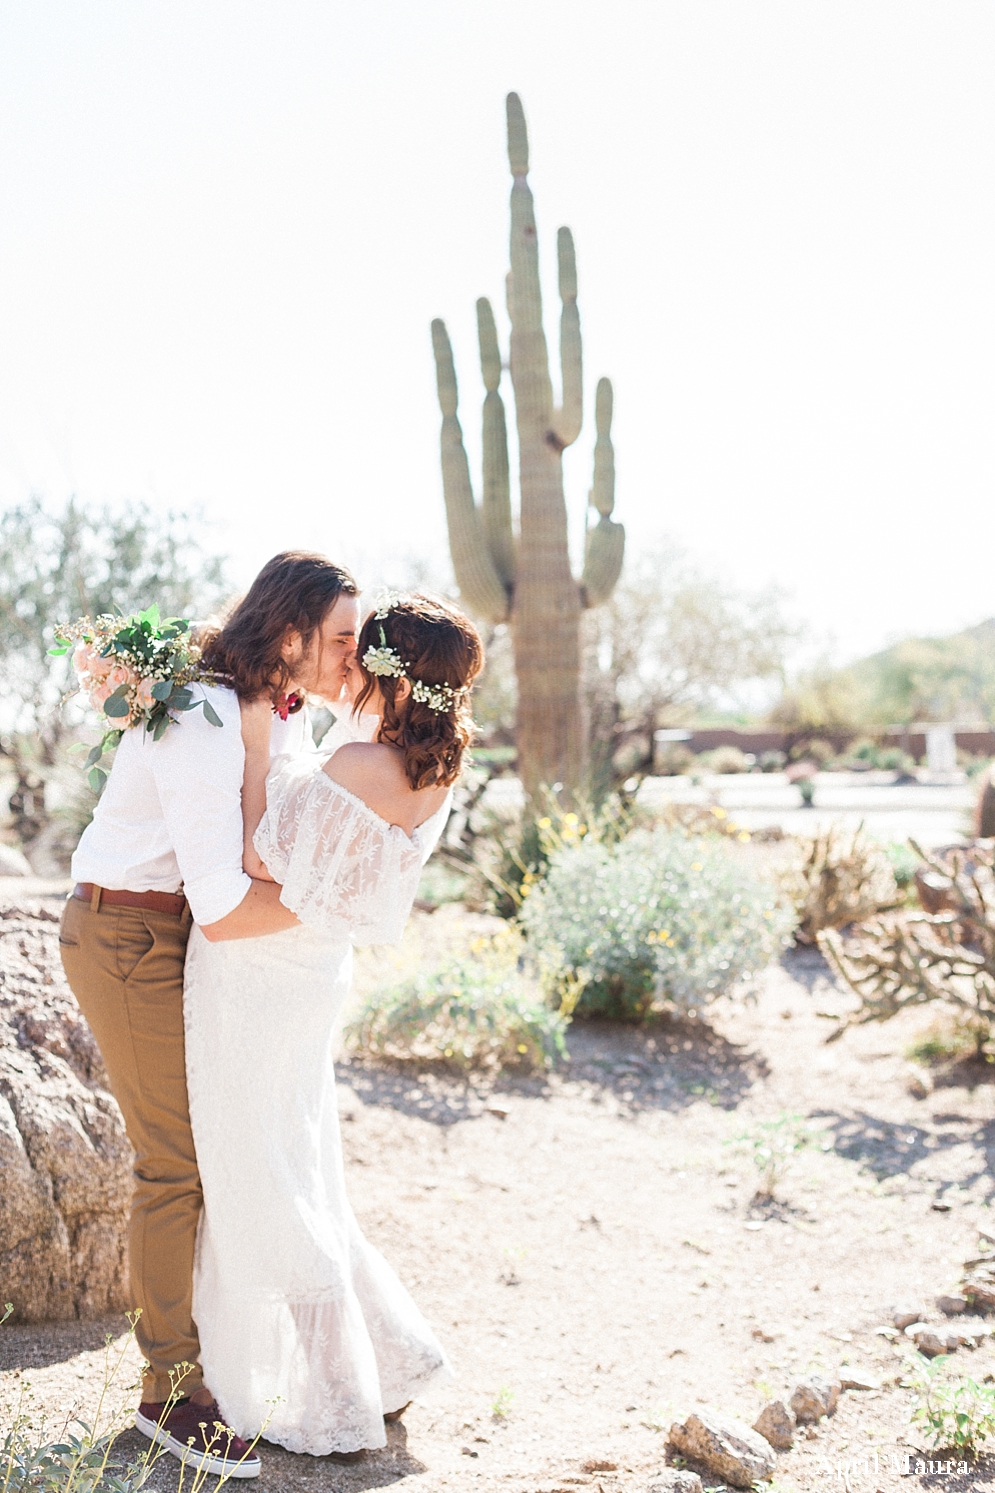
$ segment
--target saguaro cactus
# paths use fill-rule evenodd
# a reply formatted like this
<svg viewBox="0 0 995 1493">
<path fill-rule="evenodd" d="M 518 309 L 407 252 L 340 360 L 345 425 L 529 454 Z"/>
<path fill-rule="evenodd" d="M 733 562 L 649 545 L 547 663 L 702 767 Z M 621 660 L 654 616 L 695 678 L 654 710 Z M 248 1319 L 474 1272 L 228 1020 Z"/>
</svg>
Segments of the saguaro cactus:
<svg viewBox="0 0 995 1493">
<path fill-rule="evenodd" d="M 513 527 L 505 411 L 500 392 L 502 366 L 492 307 L 485 297 L 477 302 L 478 335 L 485 394 L 483 410 L 483 479 L 480 505 L 475 502 L 457 409 L 458 392 L 450 341 L 442 320 L 431 323 L 442 422 L 442 471 L 451 553 L 457 581 L 468 607 L 488 622 L 511 621 L 519 696 L 517 728 L 520 772 L 530 797 L 542 786 L 561 785 L 568 795 L 582 783 L 585 757 L 581 687 L 580 617 L 582 608 L 607 600 L 621 572 L 625 529 L 611 519 L 614 502 L 614 454 L 611 440 L 612 388 L 607 378 L 599 381 L 596 399 L 597 438 L 590 505 L 600 516 L 587 530 L 584 569 L 579 583 L 571 573 L 561 452 L 576 440 L 582 426 L 582 355 L 574 246 L 569 228 L 558 232 L 562 404 L 554 404 L 543 323 L 533 199 L 528 182 L 528 141 L 523 109 L 514 92 L 507 99 L 508 149 L 513 181 L 511 196 L 511 267 L 506 289 L 511 326 L 510 365 L 518 431 L 520 504 L 517 536 Z"/>
</svg>

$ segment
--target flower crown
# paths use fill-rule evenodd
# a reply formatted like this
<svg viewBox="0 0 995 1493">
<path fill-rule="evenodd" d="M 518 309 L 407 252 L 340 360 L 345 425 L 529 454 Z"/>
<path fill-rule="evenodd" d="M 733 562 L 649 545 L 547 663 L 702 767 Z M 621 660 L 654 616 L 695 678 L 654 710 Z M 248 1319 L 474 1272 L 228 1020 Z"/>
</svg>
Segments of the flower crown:
<svg viewBox="0 0 995 1493">
<path fill-rule="evenodd" d="M 400 598 L 397 593 L 387 592 L 378 602 L 373 618 L 381 622 L 379 629 L 380 647 L 369 646 L 363 656 L 362 662 L 365 669 L 374 676 L 407 679 L 411 685 L 412 699 L 425 705 L 434 712 L 445 713 L 453 709 L 466 692 L 464 687 L 454 688 L 447 683 L 431 684 L 412 677 L 408 672 L 410 665 L 403 661 L 398 652 L 387 643 L 382 621 Z"/>
</svg>

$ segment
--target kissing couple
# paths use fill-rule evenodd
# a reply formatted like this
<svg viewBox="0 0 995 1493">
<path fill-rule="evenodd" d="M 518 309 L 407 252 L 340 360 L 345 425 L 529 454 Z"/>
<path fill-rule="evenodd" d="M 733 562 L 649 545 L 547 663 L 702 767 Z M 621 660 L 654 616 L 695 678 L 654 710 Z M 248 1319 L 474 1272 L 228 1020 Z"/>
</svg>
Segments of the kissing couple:
<svg viewBox="0 0 995 1493">
<path fill-rule="evenodd" d="M 415 1395 L 452 1377 L 442 1346 L 391 1268 L 362 1235 L 346 1197 L 332 1058 L 333 1028 L 350 986 L 353 945 L 399 942 L 422 870 L 445 825 L 462 757 L 473 735 L 468 695 L 484 659 L 473 623 L 448 602 L 418 594 L 388 597 L 360 626 L 358 588 L 349 573 L 319 555 L 287 551 L 270 560 L 222 625 L 201 630 L 201 680 L 190 687 L 205 709 L 185 711 L 161 733 L 125 729 L 102 797 L 72 859 L 75 886 L 63 915 L 59 942 L 67 978 L 99 1045 L 136 1156 L 128 1255 L 138 1340 L 147 1362 L 136 1426 L 172 1453 L 217 1475 L 256 1477 L 261 1461 L 247 1443 L 260 1434 L 290 1450 L 351 1460 L 386 1444 L 385 1421 L 397 1419 Z M 312 744 L 305 700 L 309 695 L 332 703 L 339 716 L 318 752 Z"/>
</svg>

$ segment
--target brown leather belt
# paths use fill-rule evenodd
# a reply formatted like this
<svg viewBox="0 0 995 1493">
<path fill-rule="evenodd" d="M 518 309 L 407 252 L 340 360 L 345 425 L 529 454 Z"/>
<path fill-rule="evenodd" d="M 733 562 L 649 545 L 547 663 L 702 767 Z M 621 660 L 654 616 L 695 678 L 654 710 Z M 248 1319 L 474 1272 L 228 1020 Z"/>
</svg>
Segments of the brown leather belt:
<svg viewBox="0 0 995 1493">
<path fill-rule="evenodd" d="M 181 893 L 174 894 L 156 891 L 136 892 L 125 890 L 103 888 L 90 883 L 77 883 L 72 895 L 79 900 L 90 903 L 92 909 L 98 912 L 101 906 L 124 906 L 151 910 L 179 917 L 183 915 L 187 904 L 185 896 Z"/>
</svg>

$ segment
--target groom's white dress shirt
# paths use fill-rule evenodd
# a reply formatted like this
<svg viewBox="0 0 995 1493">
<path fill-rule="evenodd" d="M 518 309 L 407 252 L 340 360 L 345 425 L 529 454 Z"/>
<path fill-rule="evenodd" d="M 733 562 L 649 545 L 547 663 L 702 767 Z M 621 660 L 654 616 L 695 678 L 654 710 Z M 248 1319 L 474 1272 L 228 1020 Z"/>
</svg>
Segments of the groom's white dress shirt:
<svg viewBox="0 0 995 1493">
<path fill-rule="evenodd" d="M 211 686 L 194 686 L 195 692 L 207 697 L 224 724 L 220 729 L 207 722 L 201 708 L 182 714 L 156 743 L 141 727 L 124 731 L 104 793 L 70 863 L 74 879 L 115 890 L 176 892 L 183 888 L 195 922 L 206 926 L 223 918 L 241 903 L 252 883 L 242 869 L 243 841 L 241 795 L 244 761 L 238 700 L 233 690 Z M 284 722 L 274 717 L 270 755 L 295 754 L 312 747 L 306 708 Z"/>
</svg>

